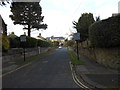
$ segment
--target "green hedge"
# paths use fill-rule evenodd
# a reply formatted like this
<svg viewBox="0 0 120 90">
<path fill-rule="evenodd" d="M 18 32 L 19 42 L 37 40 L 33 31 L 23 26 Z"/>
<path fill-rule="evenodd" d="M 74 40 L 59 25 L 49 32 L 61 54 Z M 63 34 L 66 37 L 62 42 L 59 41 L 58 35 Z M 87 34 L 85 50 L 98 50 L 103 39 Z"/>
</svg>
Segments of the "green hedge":
<svg viewBox="0 0 120 90">
<path fill-rule="evenodd" d="M 20 47 L 24 48 L 22 47 L 29 48 L 33 48 L 38 46 L 43 47 L 48 47 L 53 45 L 50 43 L 50 42 L 36 39 L 32 37 L 26 37 L 26 42 L 20 42 L 20 37 L 11 37 L 7 36 L 9 37 L 9 40 L 10 44 L 9 42 L 10 48 L 22 48 Z"/>
<path fill-rule="evenodd" d="M 107 19 L 100 21 L 97 22 L 90 26 L 89 31 L 89 37 L 91 44 L 92 47 L 101 47 L 105 48 L 114 47 L 120 46 L 120 14 L 119 16 L 111 17 Z"/>
<path fill-rule="evenodd" d="M 37 46 L 43 47 L 47 47 L 51 46 L 51 43 L 46 41 L 38 40 L 37 42 Z"/>
<path fill-rule="evenodd" d="M 20 46 L 20 38 L 18 37 L 8 37 L 9 39 L 10 44 L 10 48 L 19 48 Z"/>
</svg>

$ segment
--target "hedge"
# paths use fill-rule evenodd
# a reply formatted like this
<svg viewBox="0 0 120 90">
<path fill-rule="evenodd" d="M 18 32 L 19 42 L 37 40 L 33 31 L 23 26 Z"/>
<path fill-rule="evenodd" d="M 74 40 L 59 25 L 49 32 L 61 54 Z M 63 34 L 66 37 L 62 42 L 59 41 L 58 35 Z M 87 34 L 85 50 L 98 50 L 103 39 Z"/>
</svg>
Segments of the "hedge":
<svg viewBox="0 0 120 90">
<path fill-rule="evenodd" d="M 41 40 L 36 39 L 32 37 L 26 37 L 26 42 L 20 42 L 20 37 L 9 37 L 10 44 L 10 48 L 22 48 L 20 47 L 24 48 L 22 47 L 29 48 L 33 48 L 38 46 L 43 47 L 48 47 L 52 45 L 49 43 L 49 42 Z"/>
<path fill-rule="evenodd" d="M 20 38 L 18 37 L 8 37 L 10 42 L 10 48 L 19 48 L 20 46 Z"/>
<path fill-rule="evenodd" d="M 94 47 L 104 47 L 102 48 L 116 47 L 120 46 L 120 15 L 117 15 L 119 16 L 111 17 L 110 18 L 100 21 L 99 21 L 91 25 L 89 29 L 89 39 L 91 43 L 91 46 Z"/>
</svg>

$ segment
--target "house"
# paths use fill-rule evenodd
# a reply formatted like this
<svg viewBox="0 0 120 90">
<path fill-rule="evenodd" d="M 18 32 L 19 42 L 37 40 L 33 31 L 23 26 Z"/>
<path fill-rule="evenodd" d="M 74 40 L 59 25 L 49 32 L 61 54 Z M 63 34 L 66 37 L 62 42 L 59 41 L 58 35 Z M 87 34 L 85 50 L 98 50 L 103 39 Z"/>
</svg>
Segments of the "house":
<svg viewBox="0 0 120 90">
<path fill-rule="evenodd" d="M 0 33 L 6 35 L 7 37 L 7 23 L 6 25 L 2 17 L 1 16 L 0 14 Z"/>
<path fill-rule="evenodd" d="M 52 37 L 48 37 L 45 39 L 52 41 L 53 42 L 58 41 L 56 42 L 62 43 L 66 40 L 65 39 L 64 37 L 58 37 L 50 36 Z"/>
<path fill-rule="evenodd" d="M 47 40 L 43 37 L 42 36 L 40 32 L 39 34 L 36 38 L 36 39 L 45 40 Z"/>
</svg>

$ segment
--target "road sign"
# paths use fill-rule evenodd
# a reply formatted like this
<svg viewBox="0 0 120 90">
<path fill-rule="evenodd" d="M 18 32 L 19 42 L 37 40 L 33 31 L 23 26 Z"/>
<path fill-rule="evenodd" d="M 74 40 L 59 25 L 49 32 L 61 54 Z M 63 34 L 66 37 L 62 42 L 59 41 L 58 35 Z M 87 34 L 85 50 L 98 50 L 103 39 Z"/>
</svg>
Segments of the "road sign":
<svg viewBox="0 0 120 90">
<path fill-rule="evenodd" d="M 75 41 L 76 40 L 80 40 L 80 33 L 74 33 L 73 37 Z"/>
<path fill-rule="evenodd" d="M 21 35 L 20 38 L 21 43 L 22 42 L 26 42 L 26 35 Z"/>
</svg>

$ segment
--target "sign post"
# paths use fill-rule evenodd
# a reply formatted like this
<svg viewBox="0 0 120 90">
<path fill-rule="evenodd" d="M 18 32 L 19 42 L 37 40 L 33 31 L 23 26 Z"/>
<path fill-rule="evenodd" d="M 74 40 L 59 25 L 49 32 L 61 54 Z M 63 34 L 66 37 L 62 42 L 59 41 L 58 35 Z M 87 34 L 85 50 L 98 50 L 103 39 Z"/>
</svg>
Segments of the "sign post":
<svg viewBox="0 0 120 90">
<path fill-rule="evenodd" d="M 80 39 L 80 33 L 74 33 L 73 37 L 76 42 L 77 46 L 76 48 L 77 50 L 77 58 L 79 61 L 79 50 L 78 43 L 80 42 L 78 42 Z"/>
<path fill-rule="evenodd" d="M 20 41 L 25 44 L 23 46 L 24 54 L 24 62 L 25 60 L 25 45 L 26 39 L 26 35 L 21 35 L 20 37 Z"/>
</svg>

